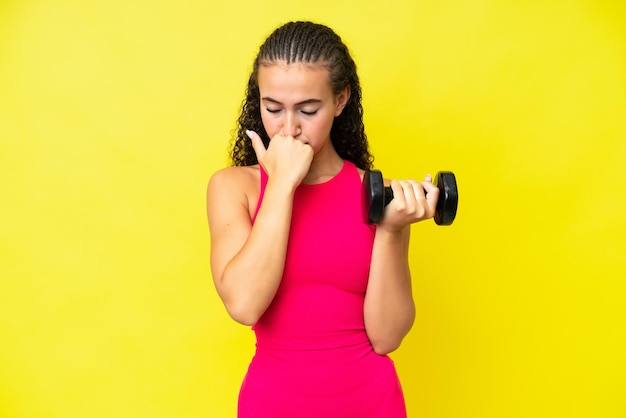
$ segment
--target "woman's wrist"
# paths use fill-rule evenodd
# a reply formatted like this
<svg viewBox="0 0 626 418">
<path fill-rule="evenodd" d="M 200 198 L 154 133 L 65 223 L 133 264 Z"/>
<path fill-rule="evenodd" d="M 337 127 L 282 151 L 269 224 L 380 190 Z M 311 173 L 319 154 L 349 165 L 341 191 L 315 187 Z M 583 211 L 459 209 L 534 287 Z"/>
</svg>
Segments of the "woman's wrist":
<svg viewBox="0 0 626 418">
<path fill-rule="evenodd" d="M 402 240 L 403 233 L 405 228 L 410 226 L 398 227 L 393 227 L 385 225 L 378 225 L 376 229 L 376 237 L 380 239 L 391 241 Z"/>
</svg>

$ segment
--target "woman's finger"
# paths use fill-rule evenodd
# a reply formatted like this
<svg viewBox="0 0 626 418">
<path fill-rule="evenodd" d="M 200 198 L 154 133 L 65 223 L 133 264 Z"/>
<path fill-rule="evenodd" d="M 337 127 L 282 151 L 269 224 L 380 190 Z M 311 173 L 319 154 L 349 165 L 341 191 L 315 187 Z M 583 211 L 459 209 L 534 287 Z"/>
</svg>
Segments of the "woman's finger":
<svg viewBox="0 0 626 418">
<path fill-rule="evenodd" d="M 246 130 L 246 134 L 250 139 L 255 153 L 260 164 L 263 159 L 266 153 L 266 149 L 260 136 L 255 132 L 251 130 Z"/>
<path fill-rule="evenodd" d="M 428 206 L 431 210 L 433 214 L 436 208 L 439 196 L 439 188 L 432 183 L 432 178 L 430 174 L 426 174 L 424 181 L 420 183 L 426 193 L 426 199 Z"/>
</svg>

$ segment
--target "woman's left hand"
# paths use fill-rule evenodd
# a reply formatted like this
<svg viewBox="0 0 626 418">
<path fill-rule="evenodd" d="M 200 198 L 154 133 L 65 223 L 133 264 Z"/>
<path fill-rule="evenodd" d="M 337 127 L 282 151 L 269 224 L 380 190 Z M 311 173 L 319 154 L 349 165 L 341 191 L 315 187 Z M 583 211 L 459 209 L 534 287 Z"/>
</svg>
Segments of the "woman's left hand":
<svg viewBox="0 0 626 418">
<path fill-rule="evenodd" d="M 384 210 L 383 216 L 377 227 L 385 229 L 398 231 L 410 224 L 434 217 L 439 195 L 439 188 L 432 183 L 432 177 L 427 174 L 425 178 L 421 183 L 414 180 L 392 180 L 390 183 L 394 197 Z"/>
</svg>

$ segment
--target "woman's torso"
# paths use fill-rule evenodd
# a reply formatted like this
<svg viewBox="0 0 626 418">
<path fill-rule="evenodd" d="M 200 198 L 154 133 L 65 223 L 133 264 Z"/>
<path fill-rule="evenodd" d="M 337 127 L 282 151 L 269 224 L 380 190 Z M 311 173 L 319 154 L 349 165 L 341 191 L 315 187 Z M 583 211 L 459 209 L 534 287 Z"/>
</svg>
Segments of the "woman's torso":
<svg viewBox="0 0 626 418">
<path fill-rule="evenodd" d="M 374 414 L 375 407 L 367 402 L 367 397 L 381 407 L 403 410 L 402 395 L 392 362 L 387 356 L 380 356 L 374 353 L 365 330 L 363 307 L 368 278 L 375 228 L 363 222 L 361 214 L 361 178 L 359 170 L 351 162 L 345 162 L 341 171 L 327 182 L 313 185 L 301 184 L 294 195 L 292 218 L 284 275 L 275 297 L 263 316 L 253 328 L 257 338 L 256 352 L 241 390 L 240 410 L 245 410 L 262 399 L 275 399 L 272 409 L 281 404 L 281 410 L 271 410 L 275 416 L 285 416 L 308 404 L 312 416 L 323 413 L 330 417 L 328 409 L 315 410 L 311 399 L 323 399 L 337 411 L 354 411 L 357 404 Z M 260 183 L 258 202 L 262 204 L 264 185 L 267 179 L 264 171 L 259 171 Z M 380 403 L 380 391 L 392 394 L 393 401 Z M 400 412 L 390 415 L 353 415 L 358 416 L 404 416 Z M 310 416 L 301 411 L 298 416 Z M 257 404 L 255 416 L 259 416 Z"/>
</svg>

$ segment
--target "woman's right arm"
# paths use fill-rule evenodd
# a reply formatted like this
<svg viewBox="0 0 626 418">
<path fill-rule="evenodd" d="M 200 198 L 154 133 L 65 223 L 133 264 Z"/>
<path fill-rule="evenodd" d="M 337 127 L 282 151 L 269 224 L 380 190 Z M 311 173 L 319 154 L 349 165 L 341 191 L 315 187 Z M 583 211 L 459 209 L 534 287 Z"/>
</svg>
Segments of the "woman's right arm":
<svg viewBox="0 0 626 418">
<path fill-rule="evenodd" d="M 294 151 L 289 147 L 302 147 L 291 138 L 272 139 L 276 151 L 264 150 L 256 150 L 260 161 L 268 166 L 268 179 L 262 203 L 253 226 L 251 221 L 248 200 L 250 187 L 259 187 L 251 184 L 250 174 L 241 168 L 231 167 L 215 173 L 209 182 L 207 189 L 207 211 L 211 240 L 211 269 L 217 291 L 231 317 L 238 322 L 247 325 L 255 324 L 274 298 L 283 274 L 295 190 L 303 175 L 293 176 L 295 166 L 285 165 L 280 155 Z M 312 155 L 297 163 L 307 169 L 301 170 L 306 174 Z"/>
</svg>

